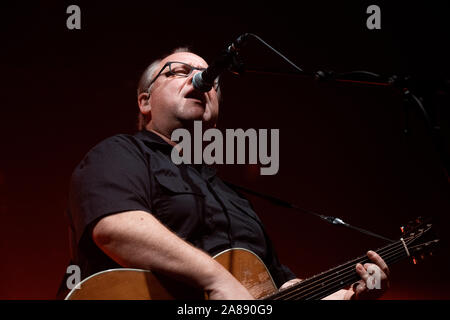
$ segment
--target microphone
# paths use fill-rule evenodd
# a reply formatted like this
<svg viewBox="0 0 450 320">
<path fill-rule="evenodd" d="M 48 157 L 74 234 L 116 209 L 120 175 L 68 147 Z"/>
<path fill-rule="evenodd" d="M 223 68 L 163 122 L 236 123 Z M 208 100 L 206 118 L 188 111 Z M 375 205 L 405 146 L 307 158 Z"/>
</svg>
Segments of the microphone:
<svg viewBox="0 0 450 320">
<path fill-rule="evenodd" d="M 247 39 L 250 34 L 246 33 L 237 38 L 235 42 L 228 46 L 226 50 L 210 64 L 208 68 L 201 72 L 197 73 L 193 76 L 192 82 L 195 89 L 203 92 L 207 92 L 211 90 L 214 85 L 215 79 L 223 72 L 228 69 L 231 65 L 235 63 L 235 58 L 239 49 Z"/>
</svg>

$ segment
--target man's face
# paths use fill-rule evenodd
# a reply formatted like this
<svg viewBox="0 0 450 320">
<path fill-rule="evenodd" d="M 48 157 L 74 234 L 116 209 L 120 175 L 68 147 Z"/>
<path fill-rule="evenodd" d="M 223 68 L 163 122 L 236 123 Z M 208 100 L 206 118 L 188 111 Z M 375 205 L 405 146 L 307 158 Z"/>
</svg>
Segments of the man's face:
<svg viewBox="0 0 450 320">
<path fill-rule="evenodd" d="M 192 126 L 194 120 L 202 120 L 205 127 L 209 128 L 214 126 L 217 120 L 218 114 L 218 99 L 216 91 L 213 89 L 206 93 L 195 90 L 192 84 L 192 77 L 200 70 L 195 70 L 187 77 L 168 74 L 169 68 L 167 66 L 153 84 L 149 101 L 151 108 L 151 126 L 162 133 L 168 133 L 177 128 Z M 184 52 L 180 52 L 171 55 L 162 60 L 157 72 L 152 76 L 156 75 L 166 62 L 173 61 L 183 62 L 198 68 L 206 68 L 207 64 L 202 58 L 192 53 Z"/>
</svg>

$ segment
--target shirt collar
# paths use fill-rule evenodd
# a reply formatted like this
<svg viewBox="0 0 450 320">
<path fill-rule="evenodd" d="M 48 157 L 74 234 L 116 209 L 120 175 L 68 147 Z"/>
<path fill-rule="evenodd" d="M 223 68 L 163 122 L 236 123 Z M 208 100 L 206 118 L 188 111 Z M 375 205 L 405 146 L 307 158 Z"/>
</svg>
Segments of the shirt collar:
<svg viewBox="0 0 450 320">
<path fill-rule="evenodd" d="M 145 142 L 158 147 L 171 149 L 174 147 L 171 145 L 163 139 L 157 134 L 153 132 L 152 132 L 145 129 L 142 130 L 136 134 L 137 137 L 141 139 Z"/>
</svg>

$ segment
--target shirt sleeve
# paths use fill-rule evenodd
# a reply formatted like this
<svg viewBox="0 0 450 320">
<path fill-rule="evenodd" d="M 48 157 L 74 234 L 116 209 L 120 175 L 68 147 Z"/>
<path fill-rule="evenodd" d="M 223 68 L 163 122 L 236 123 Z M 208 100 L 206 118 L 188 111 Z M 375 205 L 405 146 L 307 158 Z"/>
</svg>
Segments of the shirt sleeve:
<svg viewBox="0 0 450 320">
<path fill-rule="evenodd" d="M 91 223 L 106 215 L 133 210 L 142 210 L 151 213 L 149 168 L 144 154 L 131 136 L 119 135 L 104 140 L 92 149 L 88 153 L 74 171 L 70 184 L 69 203 L 69 211 L 75 230 L 76 241 L 79 242 L 84 232 Z"/>
</svg>

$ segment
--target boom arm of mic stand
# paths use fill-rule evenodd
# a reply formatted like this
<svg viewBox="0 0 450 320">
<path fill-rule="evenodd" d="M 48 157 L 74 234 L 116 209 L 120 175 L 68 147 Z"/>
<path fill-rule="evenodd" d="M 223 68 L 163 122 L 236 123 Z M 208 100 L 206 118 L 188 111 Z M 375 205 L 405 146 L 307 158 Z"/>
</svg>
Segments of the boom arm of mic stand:
<svg viewBox="0 0 450 320">
<path fill-rule="evenodd" d="M 444 176 L 446 177 L 447 182 L 450 182 L 450 155 L 444 145 L 443 137 L 439 126 L 434 125 L 432 120 L 420 99 L 412 93 L 409 82 L 410 78 L 400 78 L 395 75 L 388 78 L 384 78 L 377 74 L 367 71 L 355 71 L 337 74 L 329 71 L 318 71 L 314 73 L 298 72 L 291 72 L 273 71 L 253 69 L 245 69 L 245 72 L 267 75 L 286 76 L 292 76 L 308 78 L 320 81 L 330 81 L 377 86 L 387 86 L 400 89 L 405 97 L 406 102 L 410 105 L 416 105 L 423 116 L 427 128 L 430 133 L 435 149 L 441 161 Z M 406 107 L 404 112 L 408 112 L 408 107 Z M 408 132 L 406 127 L 404 133 Z"/>
<path fill-rule="evenodd" d="M 313 73 L 303 72 L 292 72 L 271 70 L 251 69 L 246 68 L 244 73 L 251 73 L 264 75 L 285 76 L 292 76 L 304 78 L 309 78 L 318 81 L 330 81 L 360 84 L 380 86 L 392 86 L 393 82 L 390 78 L 386 80 L 377 79 L 377 77 L 382 77 L 368 71 L 354 71 L 340 74 L 336 74 L 332 72 L 326 71 L 318 71 Z M 365 76 L 371 75 L 372 79 L 362 79 L 363 74 Z M 359 75 L 359 77 L 352 78 L 348 75 Z"/>
</svg>

